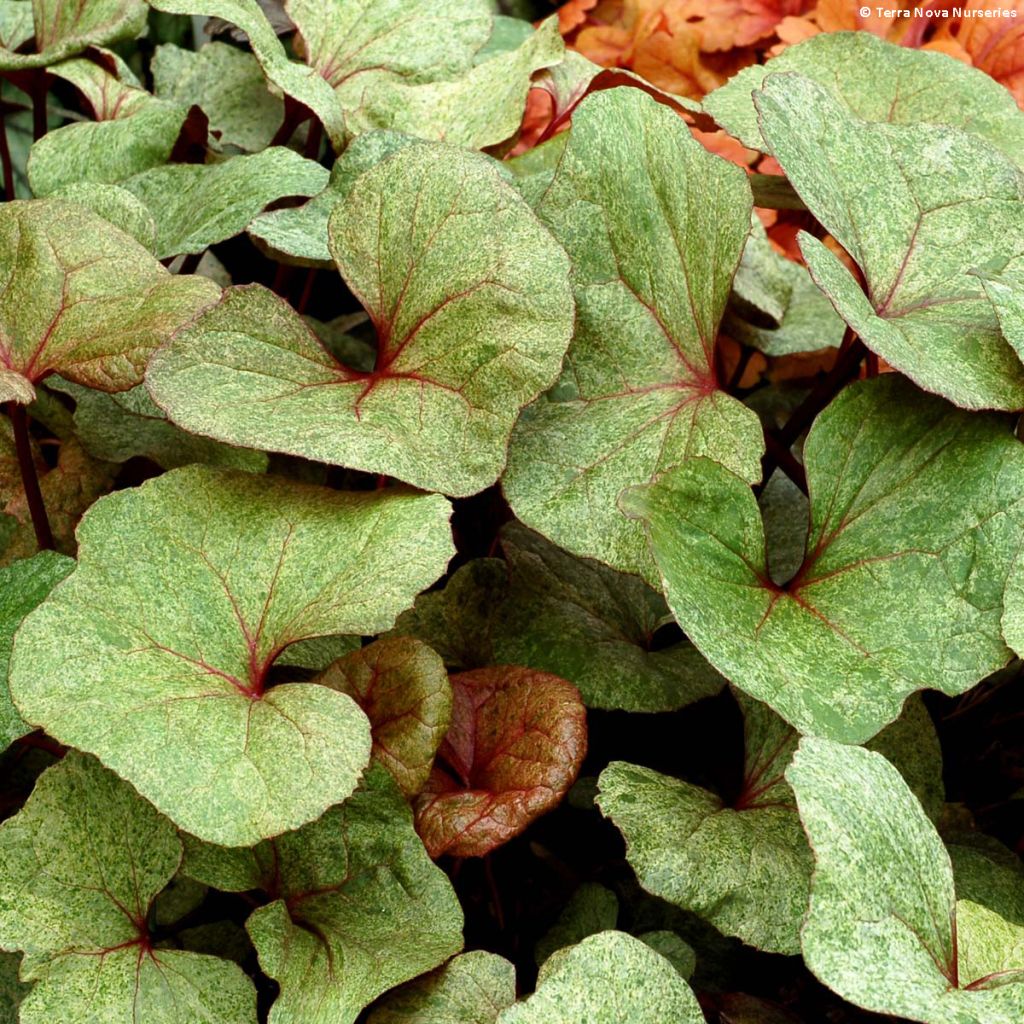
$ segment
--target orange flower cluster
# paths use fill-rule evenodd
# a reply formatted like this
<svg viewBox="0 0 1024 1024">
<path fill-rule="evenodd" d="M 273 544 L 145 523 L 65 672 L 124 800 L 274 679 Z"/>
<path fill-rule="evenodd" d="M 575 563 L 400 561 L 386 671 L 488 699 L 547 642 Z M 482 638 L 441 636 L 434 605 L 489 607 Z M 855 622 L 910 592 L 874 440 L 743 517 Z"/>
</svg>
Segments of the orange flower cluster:
<svg viewBox="0 0 1024 1024">
<path fill-rule="evenodd" d="M 984 71 L 1008 88 L 1024 107 L 1024 0 L 966 0 L 962 16 L 944 15 L 943 5 L 925 0 L 916 0 L 905 17 L 896 3 L 858 0 L 571 0 L 559 10 L 560 27 L 569 44 L 598 65 L 630 69 L 665 91 L 699 99 L 746 65 L 764 60 L 789 45 L 821 32 L 864 30 L 905 46 L 940 50 Z"/>
</svg>

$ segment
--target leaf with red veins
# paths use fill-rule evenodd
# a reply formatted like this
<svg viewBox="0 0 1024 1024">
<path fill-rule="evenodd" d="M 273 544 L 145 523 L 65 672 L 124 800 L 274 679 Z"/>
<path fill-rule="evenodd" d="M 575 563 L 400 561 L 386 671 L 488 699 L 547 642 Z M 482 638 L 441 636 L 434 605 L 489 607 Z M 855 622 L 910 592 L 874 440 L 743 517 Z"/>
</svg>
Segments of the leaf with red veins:
<svg viewBox="0 0 1024 1024">
<path fill-rule="evenodd" d="M 811 518 L 802 565 L 788 582 L 776 584 L 770 573 L 763 520 L 748 484 L 709 459 L 691 459 L 649 486 L 623 495 L 624 510 L 645 522 L 671 610 L 691 641 L 734 684 L 771 707 L 802 732 L 862 744 L 897 716 L 908 694 L 933 686 L 952 696 L 963 692 L 1010 660 L 1000 629 L 1005 583 L 1024 530 L 1024 448 L 1003 416 L 966 413 L 937 397 L 924 394 L 896 373 L 848 386 L 817 419 L 804 446 Z"/>
<path fill-rule="evenodd" d="M 264 973 L 279 982 L 281 992 L 270 1013 L 269 1024 L 313 1023 L 352 1024 L 366 1005 L 388 990 L 442 964 L 461 949 L 463 919 L 457 898 L 445 874 L 430 861 L 413 827 L 412 813 L 395 782 L 381 765 L 370 766 L 358 791 L 347 801 L 303 828 L 247 849 L 217 847 L 186 837 L 186 875 L 232 893 L 262 889 L 273 901 L 253 912 L 246 924 Z"/>
<path fill-rule="evenodd" d="M 151 353 L 220 294 L 218 287 L 204 277 L 171 275 L 141 244 L 83 206 L 58 200 L 13 201 L 0 206 L 0 369 L 14 372 L 33 385 L 54 371 L 75 382 L 106 391 L 123 391 L 140 382 Z"/>
<path fill-rule="evenodd" d="M 42 775 L 23 809 L 0 827 L 0 943 L 6 949 L 24 951 L 21 980 L 35 983 L 22 1002 L 18 1019 L 25 1024 L 77 1024 L 83 1020 L 129 1021 L 162 1024 L 256 1024 L 256 1000 L 253 985 L 235 964 L 210 956 L 153 947 L 147 921 L 155 898 L 177 871 L 183 857 L 182 843 L 173 825 L 126 784 L 91 758 L 73 751 Z"/>
<path fill-rule="evenodd" d="M 189 466 L 98 500 L 79 523 L 79 567 L 21 625 L 15 642 L 10 673 L 11 694 L 24 718 L 66 744 L 95 754 L 184 829 L 211 842 L 243 846 L 307 823 L 351 794 L 370 757 L 370 723 L 351 697 L 306 681 L 269 684 L 268 671 L 288 644 L 318 636 L 379 633 L 443 572 L 452 552 L 448 501 L 399 489 L 350 494 L 271 477 Z"/>
<path fill-rule="evenodd" d="M 34 35 L 36 53 L 13 52 L 9 49 L 0 48 L 0 71 L 15 71 L 46 67 L 93 46 L 103 46 L 138 36 L 146 27 L 148 8 L 142 0 L 33 0 L 31 7 L 32 29 L 22 42 Z M 16 37 L 6 43 L 12 45 L 19 41 Z"/>
<path fill-rule="evenodd" d="M 751 482 L 759 479 L 763 434 L 757 415 L 719 388 L 714 353 L 719 326 L 750 227 L 751 193 L 743 170 L 705 151 L 678 114 L 638 88 L 613 88 L 588 96 L 573 112 L 573 126 L 550 183 L 535 200 L 535 209 L 570 255 L 577 308 L 576 330 L 558 383 L 524 411 L 513 432 L 502 488 L 518 519 L 574 554 L 595 558 L 619 570 L 658 579 L 641 528 L 622 516 L 615 501 L 624 488 L 648 482 L 690 455 L 708 455 Z"/>
<path fill-rule="evenodd" d="M 498 666 L 458 674 L 452 677 L 453 701 L 452 723 L 426 787 L 415 803 L 417 828 L 431 856 L 482 856 L 520 833 L 538 817 L 556 807 L 575 779 L 586 751 L 586 712 L 575 686 L 555 676 L 523 668 Z"/>
<path fill-rule="evenodd" d="M 229 289 L 222 302 L 199 317 L 151 361 L 146 381 L 155 400 L 183 429 L 233 444 L 281 452 L 397 478 L 422 488 L 459 496 L 473 494 L 495 481 L 504 465 L 509 436 L 520 410 L 555 380 L 572 333 L 573 309 L 567 257 L 493 161 L 453 147 L 425 143 L 398 150 L 357 177 L 344 202 L 336 205 L 329 221 L 330 249 L 348 287 L 363 304 L 377 331 L 377 361 L 370 373 L 343 365 L 321 345 L 305 322 L 284 302 L 260 287 Z"/>
<path fill-rule="evenodd" d="M 313 681 L 351 696 L 369 718 L 373 743 L 372 756 L 389 770 L 406 797 L 416 796 L 427 781 L 435 755 L 449 726 L 452 702 L 451 689 L 441 657 L 424 643 L 410 637 L 383 638 L 336 661 Z"/>
</svg>

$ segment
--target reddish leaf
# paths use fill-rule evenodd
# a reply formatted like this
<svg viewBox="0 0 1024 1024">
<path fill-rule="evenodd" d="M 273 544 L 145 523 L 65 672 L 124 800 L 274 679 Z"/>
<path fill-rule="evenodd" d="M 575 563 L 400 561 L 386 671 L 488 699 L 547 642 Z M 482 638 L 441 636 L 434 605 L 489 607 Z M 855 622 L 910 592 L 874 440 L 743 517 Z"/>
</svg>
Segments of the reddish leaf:
<svg viewBox="0 0 1024 1024">
<path fill-rule="evenodd" d="M 334 662 L 314 681 L 352 696 L 370 720 L 373 744 L 372 756 L 387 768 L 407 797 L 412 797 L 422 789 L 428 778 L 433 760 L 450 722 L 452 699 L 447 674 L 440 656 L 424 643 L 411 637 L 381 639 Z"/>
<path fill-rule="evenodd" d="M 1019 105 L 1024 106 L 1024 14 L 1024 0 L 1008 3 L 1004 0 L 971 0 L 955 33 L 955 42 L 959 44 L 976 66 L 1002 84 L 1013 94 Z M 1016 17 L 983 17 L 985 12 L 1005 12 L 1016 10 Z"/>
<path fill-rule="evenodd" d="M 555 676 L 519 667 L 489 667 L 452 676 L 453 700 L 452 724 L 425 789 L 416 802 L 416 826 L 432 858 L 447 853 L 460 857 L 482 856 L 524 830 L 535 819 L 555 807 L 575 779 L 586 751 L 586 712 L 575 686 Z"/>
</svg>

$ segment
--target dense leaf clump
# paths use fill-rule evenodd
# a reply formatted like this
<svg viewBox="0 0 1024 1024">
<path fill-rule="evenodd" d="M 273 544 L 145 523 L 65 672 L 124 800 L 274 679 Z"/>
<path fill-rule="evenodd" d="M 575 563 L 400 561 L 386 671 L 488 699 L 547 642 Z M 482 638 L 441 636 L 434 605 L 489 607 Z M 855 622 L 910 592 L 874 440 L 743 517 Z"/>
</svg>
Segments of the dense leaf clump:
<svg viewBox="0 0 1024 1024">
<path fill-rule="evenodd" d="M 843 4 L 614 0 L 439 0 L 7 0 L 0 16 L 0 1024 L 872 1024 L 1019 1024 L 1024 1018 L 1024 668 L 1024 121 L 1017 78 L 987 54 L 1022 50 L 1015 25 L 983 46 L 967 15 L 882 19 L 844 33 Z"/>
</svg>

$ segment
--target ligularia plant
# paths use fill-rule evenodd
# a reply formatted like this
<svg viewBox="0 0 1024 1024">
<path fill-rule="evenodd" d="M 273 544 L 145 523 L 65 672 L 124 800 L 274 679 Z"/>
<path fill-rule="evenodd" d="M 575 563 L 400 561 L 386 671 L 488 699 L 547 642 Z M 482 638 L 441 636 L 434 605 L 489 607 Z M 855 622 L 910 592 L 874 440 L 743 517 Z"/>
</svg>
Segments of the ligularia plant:
<svg viewBox="0 0 1024 1024">
<path fill-rule="evenodd" d="M 631 31 L 676 70 L 686 63 L 670 45 L 701 20 L 701 4 L 552 2 L 536 0 L 7 0 L 0 16 L 0 1024 L 871 1024 L 1019 1024 L 1024 1018 L 1024 687 L 1024 114 L 1002 84 L 942 51 L 955 45 L 915 21 L 900 47 L 864 32 L 821 32 L 761 63 L 723 57 L 721 83 L 665 92 L 633 71 L 602 69 L 565 45 L 563 33 L 614 55 Z"/>
</svg>

